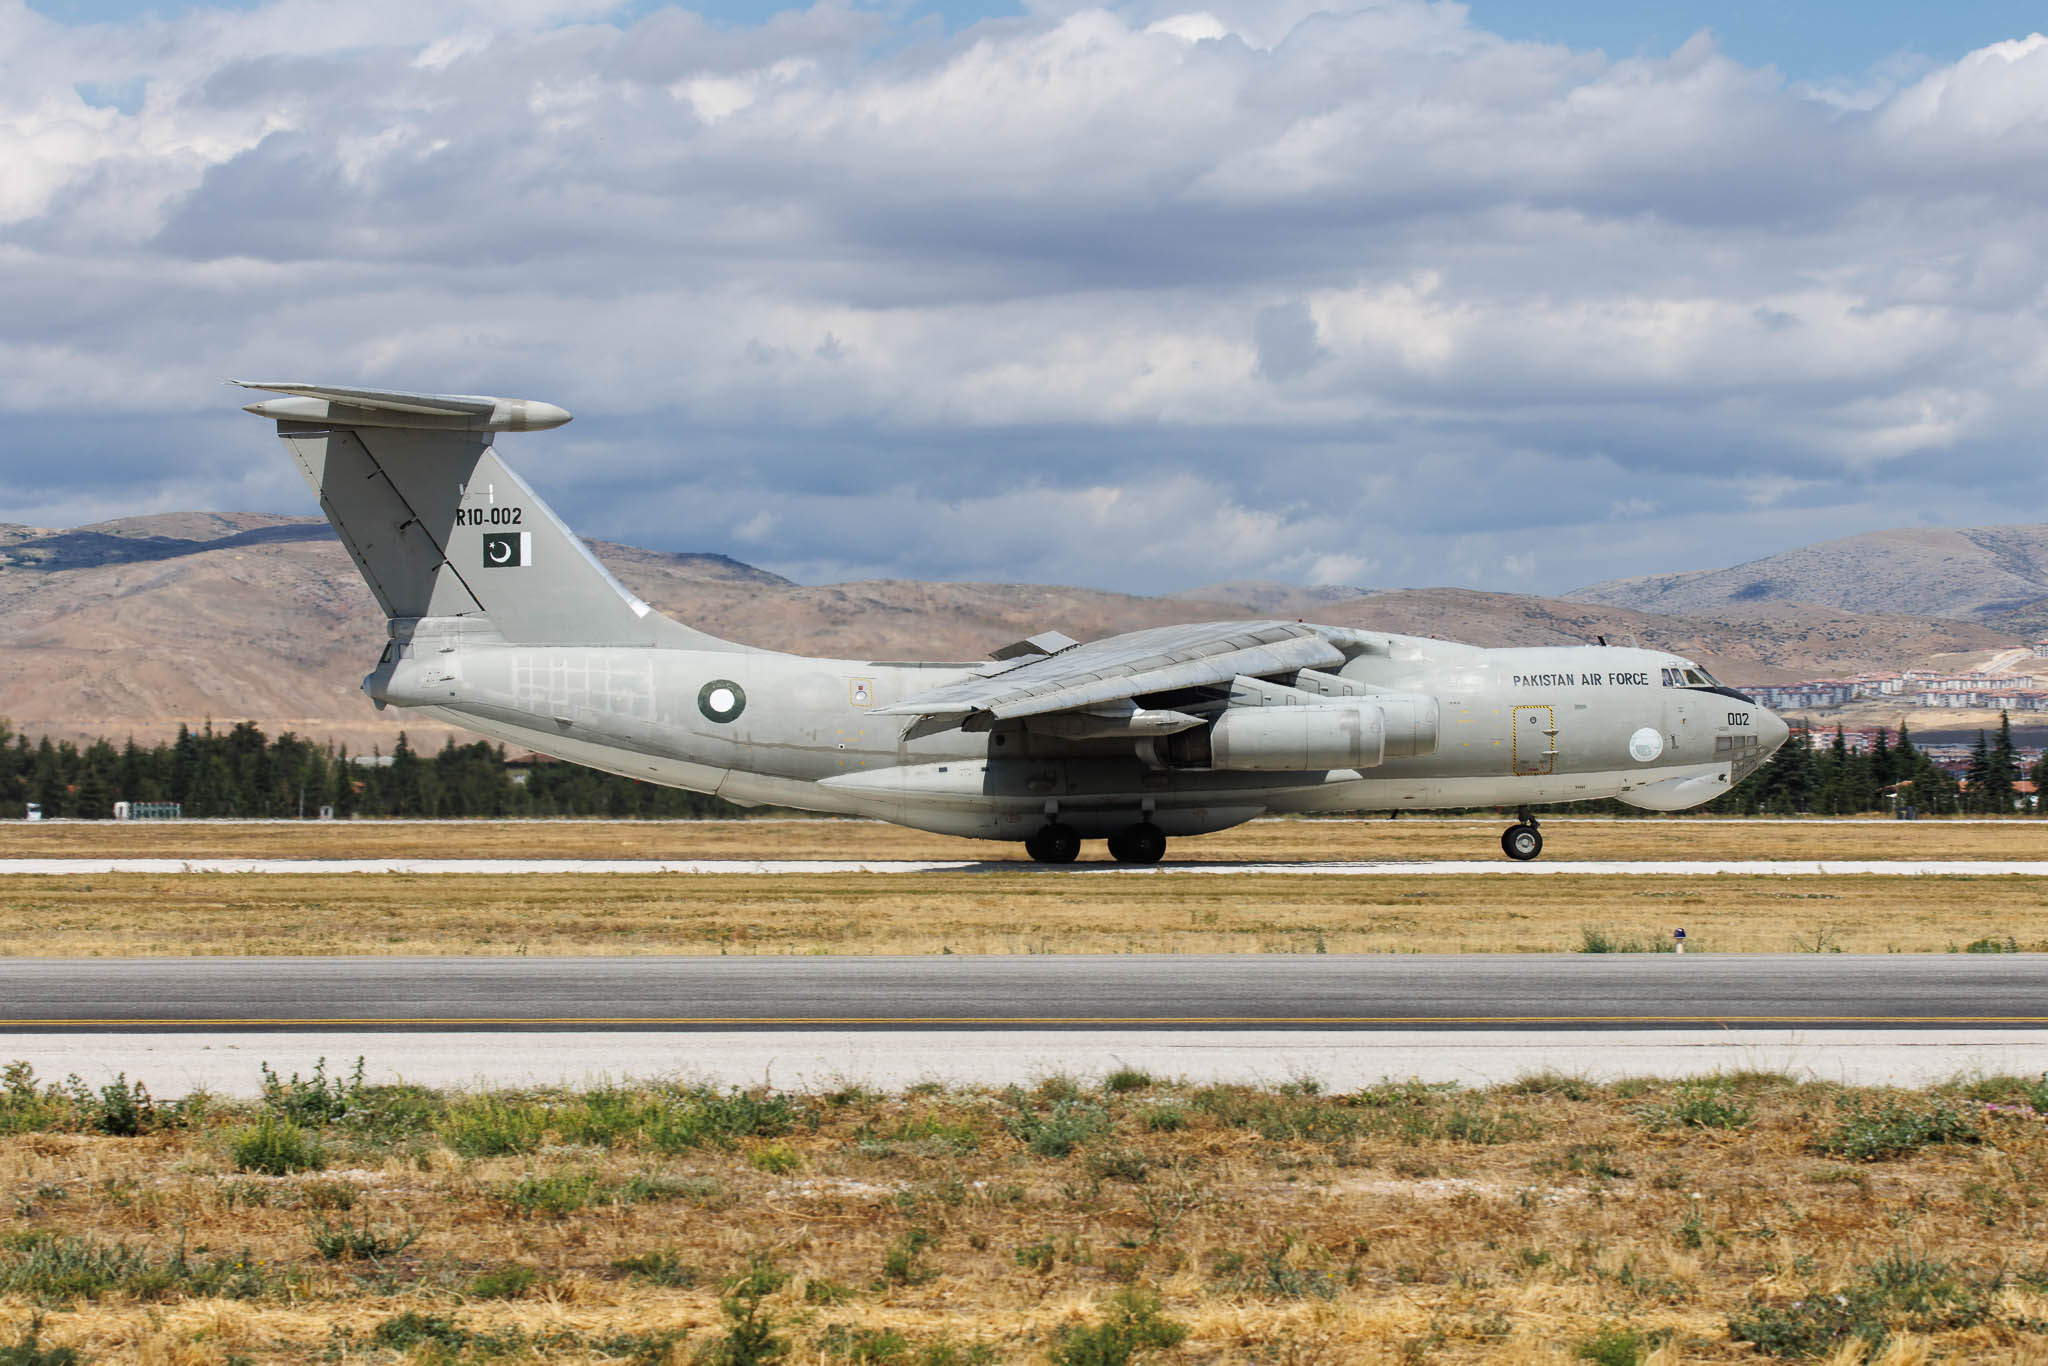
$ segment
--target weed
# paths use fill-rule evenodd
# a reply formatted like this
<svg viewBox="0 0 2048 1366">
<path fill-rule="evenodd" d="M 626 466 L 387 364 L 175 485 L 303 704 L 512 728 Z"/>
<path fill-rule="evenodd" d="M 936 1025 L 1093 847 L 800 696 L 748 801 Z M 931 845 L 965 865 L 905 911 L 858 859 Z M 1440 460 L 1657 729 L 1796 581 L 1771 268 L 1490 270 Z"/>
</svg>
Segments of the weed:
<svg viewBox="0 0 2048 1366">
<path fill-rule="evenodd" d="M 1121 1067 L 1112 1072 L 1104 1079 L 1103 1088 L 1111 1094 L 1125 1094 L 1146 1090 L 1153 1086 L 1154 1080 L 1150 1074 L 1140 1069 Z"/>
<path fill-rule="evenodd" d="M 1963 946 L 1961 952 L 1976 954 L 2018 953 L 2022 950 L 2015 936 L 2008 935 L 2003 938 L 1993 937 L 1980 938 Z"/>
<path fill-rule="evenodd" d="M 310 1077 L 303 1081 L 295 1071 L 287 1081 L 280 1079 L 267 1063 L 260 1064 L 262 1105 L 266 1111 L 280 1119 L 304 1127 L 321 1127 L 339 1122 L 361 1105 L 364 1094 L 364 1059 L 359 1056 L 348 1079 L 328 1078 L 323 1057 L 317 1060 Z"/>
<path fill-rule="evenodd" d="M 1067 1327 L 1059 1334 L 1051 1358 L 1055 1366 L 1125 1366 L 1150 1349 L 1175 1347 L 1186 1338 L 1188 1327 L 1164 1316 L 1159 1298 L 1135 1287 L 1128 1287 L 1111 1296 L 1096 1324 Z"/>
<path fill-rule="evenodd" d="M 789 1348 L 786 1340 L 775 1334 L 776 1318 L 761 1302 L 788 1282 L 787 1274 L 757 1258 L 744 1273 L 728 1280 L 720 1305 L 728 1326 L 724 1336 L 697 1354 L 697 1366 L 756 1366 L 781 1359 Z"/>
<path fill-rule="evenodd" d="M 1057 1247 L 1050 1239 L 1038 1242 L 1016 1246 L 1013 1250 L 1013 1258 L 1018 1266 L 1040 1275 L 1049 1274 L 1054 1268 L 1057 1258 Z"/>
<path fill-rule="evenodd" d="M 397 1229 L 388 1223 L 375 1227 L 371 1224 L 369 1212 L 364 1210 L 359 1220 L 331 1222 L 319 1216 L 310 1219 L 307 1226 L 308 1238 L 315 1252 L 325 1260 L 378 1260 L 404 1250 L 418 1239 L 421 1230 L 409 1223 L 404 1229 Z"/>
<path fill-rule="evenodd" d="M 1647 1127 L 1657 1130 L 1670 1128 L 1737 1129 L 1746 1127 L 1752 1122 L 1754 1111 L 1725 1079 L 1712 1078 L 1680 1083 L 1668 1104 L 1639 1107 L 1636 1115 Z"/>
<path fill-rule="evenodd" d="M 1644 937 L 1629 936 L 1597 927 L 1582 927 L 1578 952 L 1589 954 L 1666 953 L 1675 951 L 1675 941 L 1667 941 L 1654 934 Z"/>
<path fill-rule="evenodd" d="M 292 1121 L 264 1113 L 254 1125 L 237 1130 L 230 1138 L 231 1155 L 237 1170 L 280 1176 L 303 1170 L 321 1170 L 328 1164 L 324 1147 Z"/>
<path fill-rule="evenodd" d="M 673 1250 L 657 1250 L 631 1257 L 616 1260 L 611 1264 L 613 1268 L 655 1285 L 685 1289 L 696 1284 L 700 1276 L 698 1268 L 683 1262 Z"/>
<path fill-rule="evenodd" d="M 533 1267 L 515 1264 L 509 1264 L 502 1267 L 480 1273 L 469 1281 L 466 1292 L 471 1298 L 506 1300 L 522 1298 L 531 1290 L 538 1280 L 538 1273 Z"/>
<path fill-rule="evenodd" d="M 707 1085 L 668 1093 L 649 1119 L 644 1140 L 654 1151 L 673 1152 L 706 1147 L 727 1147 L 741 1138 L 782 1136 L 792 1128 L 798 1115 L 795 1107 L 786 1097 L 731 1090 L 723 1093 Z"/>
<path fill-rule="evenodd" d="M 80 1366 L 87 1360 L 76 1349 L 66 1346 L 43 1347 L 40 1342 L 42 1318 L 39 1314 L 31 1319 L 24 1335 L 11 1344 L 0 1344 L 0 1366 Z"/>
<path fill-rule="evenodd" d="M 544 1108 L 536 1104 L 489 1094 L 465 1098 L 449 1108 L 437 1127 L 442 1139 L 455 1153 L 471 1158 L 529 1153 L 539 1147 L 545 1135 L 547 1119 Z"/>
<path fill-rule="evenodd" d="M 852 1288 L 828 1277 L 812 1277 L 806 1281 L 803 1292 L 803 1299 L 806 1304 L 817 1305 L 836 1305 L 850 1301 L 855 1293 Z"/>
<path fill-rule="evenodd" d="M 1575 1344 L 1573 1354 L 1575 1358 L 1593 1363 L 1597 1366 L 1638 1366 L 1651 1351 L 1672 1335 L 1668 1331 L 1645 1334 L 1623 1326 L 1602 1327 L 1598 1333 Z"/>
<path fill-rule="evenodd" d="M 864 1130 L 857 1145 L 864 1156 L 889 1157 L 900 1153 L 913 1156 L 959 1156 L 974 1152 L 979 1149 L 980 1136 L 971 1124 L 963 1120 L 948 1120 L 932 1110 L 914 1116 L 907 1116 L 884 1138 Z"/>
<path fill-rule="evenodd" d="M 885 1253 L 881 1275 L 885 1283 L 905 1286 L 923 1284 L 935 1279 L 938 1273 L 925 1259 L 923 1254 L 932 1247 L 934 1240 L 928 1229 L 913 1228 L 900 1238 L 891 1243 Z"/>
<path fill-rule="evenodd" d="M 1836 931 L 1828 929 L 1816 929 L 1800 934 L 1795 934 L 1791 941 L 1794 952 L 1816 954 L 1837 954 L 1842 952 L 1839 935 Z"/>
<path fill-rule="evenodd" d="M 1160 1102 L 1147 1107 L 1141 1113 L 1141 1122 L 1148 1131 L 1159 1133 L 1177 1132 L 1186 1127 L 1186 1108 L 1176 1102 Z"/>
<path fill-rule="evenodd" d="M 1087 1155 L 1083 1168 L 1091 1178 L 1101 1181 L 1120 1181 L 1135 1185 L 1145 1183 L 1152 1168 L 1152 1160 L 1139 1150 L 1119 1149 Z"/>
<path fill-rule="evenodd" d="M 1505 1094 L 1523 1096 L 1547 1096 L 1573 1101 L 1586 1101 L 1595 1094 L 1595 1086 L 1582 1078 L 1553 1071 L 1544 1071 L 1525 1075 L 1503 1088 Z"/>
<path fill-rule="evenodd" d="M 43 1304 L 62 1304 L 81 1299 L 95 1300 L 115 1291 L 140 1300 L 157 1300 L 183 1295 L 247 1299 L 259 1298 L 278 1286 L 277 1272 L 247 1252 L 194 1259 L 182 1244 L 168 1256 L 152 1257 L 146 1249 L 106 1243 L 87 1237 L 56 1237 L 31 1233 L 14 1257 L 0 1262 L 0 1294 L 19 1294 Z"/>
<path fill-rule="evenodd" d="M 782 1175 L 793 1173 L 803 1167 L 803 1158 L 797 1150 L 785 1143 L 776 1142 L 763 1145 L 752 1150 L 748 1155 L 749 1164 L 755 1169 L 769 1174 Z"/>
<path fill-rule="evenodd" d="M 459 1350 L 468 1344 L 471 1335 L 448 1316 L 426 1314 L 415 1309 L 381 1321 L 372 1333 L 372 1341 L 379 1346 L 405 1351 L 418 1347 L 429 1346 Z"/>
<path fill-rule="evenodd" d="M 1838 1100 L 1838 1121 L 1834 1129 L 1814 1141 L 1815 1150 L 1854 1161 L 1877 1161 L 1907 1155 L 1930 1145 L 1977 1142 L 1982 1136 L 1974 1120 L 1946 1099 L 1936 1099 L 1924 1106 L 1915 1106 L 1891 1097 L 1868 1109 L 1859 1098 L 1844 1096 Z"/>
<path fill-rule="evenodd" d="M 94 1090 L 74 1074 L 66 1082 L 76 1111 L 88 1131 L 119 1137 L 134 1137 L 163 1126 L 167 1116 L 161 1115 L 151 1095 L 141 1082 L 128 1083 L 123 1072 L 114 1081 Z"/>
<path fill-rule="evenodd" d="M 1054 1102 L 1049 1112 L 1041 1114 L 1031 1109 L 1023 1109 L 1008 1122 L 1009 1131 L 1035 1155 L 1048 1158 L 1067 1157 L 1080 1145 L 1108 1132 L 1111 1126 L 1110 1115 L 1099 1106 L 1085 1105 L 1070 1099 L 1061 1099 Z"/>
<path fill-rule="evenodd" d="M 1997 1280 L 1975 1283 L 1951 1264 L 1904 1250 L 1895 1250 L 1882 1261 L 1861 1268 L 1852 1283 L 1834 1292 L 1813 1290 L 1786 1304 L 1753 1298 L 1745 1311 L 1728 1318 L 1730 1336 L 1755 1344 L 1760 1351 L 1773 1356 L 1811 1357 L 1830 1352 L 1846 1341 L 1858 1340 L 1874 1348 L 1897 1331 L 1928 1332 L 1969 1328 L 1990 1318 Z"/>
</svg>

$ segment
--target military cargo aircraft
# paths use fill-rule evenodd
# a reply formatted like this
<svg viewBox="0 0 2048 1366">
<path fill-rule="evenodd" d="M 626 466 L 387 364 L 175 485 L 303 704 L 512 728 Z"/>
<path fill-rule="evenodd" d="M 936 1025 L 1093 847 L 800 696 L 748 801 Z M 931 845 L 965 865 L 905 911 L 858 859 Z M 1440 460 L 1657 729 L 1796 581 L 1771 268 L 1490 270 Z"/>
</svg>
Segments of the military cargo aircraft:
<svg viewBox="0 0 2048 1366">
<path fill-rule="evenodd" d="M 1157 863 L 1171 838 L 1224 830 L 1264 814 L 1517 807 L 1500 845 L 1510 859 L 1536 858 L 1543 843 L 1532 806 L 1611 797 L 1653 811 L 1692 808 L 1729 790 L 1787 739 L 1785 723 L 1688 660 L 1653 650 L 1604 646 L 1489 648 L 1359 629 L 1263 619 L 1144 629 L 1083 644 L 1051 630 L 964 663 L 808 658 L 725 641 L 668 618 L 622 586 L 492 448 L 496 433 L 555 429 L 571 414 L 544 402 L 293 383 L 237 382 L 279 396 L 246 405 L 276 428 L 387 617 L 389 641 L 362 686 L 378 707 L 404 706 L 513 745 L 625 776 L 757 804 L 866 816 L 945 834 L 1021 842 L 1035 861 L 1069 863 L 1095 838 L 1121 863 Z"/>
</svg>

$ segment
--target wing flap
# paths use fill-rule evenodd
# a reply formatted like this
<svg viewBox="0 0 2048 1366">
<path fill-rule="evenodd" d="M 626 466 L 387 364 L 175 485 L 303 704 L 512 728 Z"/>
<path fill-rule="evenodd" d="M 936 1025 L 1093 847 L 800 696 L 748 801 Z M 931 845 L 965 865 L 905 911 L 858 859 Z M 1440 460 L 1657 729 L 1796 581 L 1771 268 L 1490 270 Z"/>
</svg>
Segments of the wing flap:
<svg viewBox="0 0 2048 1366">
<path fill-rule="evenodd" d="M 919 694 L 877 711 L 918 716 L 964 716 L 983 713 L 998 721 L 1102 705 L 1148 694 L 1229 683 L 1234 678 L 1342 665 L 1345 654 L 1311 627 L 1270 621 L 1210 623 L 1154 628 L 1076 646 L 984 679 L 967 680 Z"/>
</svg>

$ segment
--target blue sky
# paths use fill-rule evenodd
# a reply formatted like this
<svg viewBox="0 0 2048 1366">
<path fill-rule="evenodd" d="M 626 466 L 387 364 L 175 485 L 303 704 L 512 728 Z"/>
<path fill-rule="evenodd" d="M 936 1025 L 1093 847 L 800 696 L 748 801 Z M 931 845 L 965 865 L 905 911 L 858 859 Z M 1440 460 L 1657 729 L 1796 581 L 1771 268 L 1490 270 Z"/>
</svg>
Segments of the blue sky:
<svg viewBox="0 0 2048 1366">
<path fill-rule="evenodd" d="M 1903 0 L 1713 0 L 1712 4 L 1691 0 L 1578 0 L 1574 3 L 1533 3 L 1529 0 L 1469 0 L 1472 20 L 1505 36 L 1604 49 L 1611 57 L 1668 53 L 1702 28 L 1711 28 L 1726 51 L 1746 64 L 1772 64 L 1794 79 L 1834 79 L 1862 74 L 1874 64 L 1904 54 L 1948 62 L 1991 41 L 2023 35 L 2048 23 L 2038 0 L 1949 0 L 1941 5 Z M 30 0 L 31 9 L 68 23 L 120 22 L 148 12 L 171 17 L 198 9 L 250 9 L 257 0 L 205 5 L 163 0 Z M 955 30 L 987 17 L 1021 15 L 1023 6 L 1011 0 L 904 0 L 870 6 L 904 19 L 935 15 Z M 758 0 L 704 0 L 691 8 L 723 24 L 752 25 L 791 6 Z"/>
<path fill-rule="evenodd" d="M 221 379 L 288 378 L 546 399 L 578 414 L 560 433 L 505 439 L 506 452 L 581 531 L 658 548 L 724 552 L 809 582 L 861 577 L 1021 580 L 1164 592 L 1227 579 L 1559 592 L 1611 577 L 1716 567 L 1829 537 L 1901 525 L 2048 522 L 2048 193 L 2048 45 L 2020 5 L 1451 5 L 1422 0 L 1151 0 L 766 8 L 599 0 L 264 0 L 236 10 L 52 0 L 0 4 L 0 521 L 52 527 L 183 508 L 310 513 L 307 491 Z"/>
</svg>

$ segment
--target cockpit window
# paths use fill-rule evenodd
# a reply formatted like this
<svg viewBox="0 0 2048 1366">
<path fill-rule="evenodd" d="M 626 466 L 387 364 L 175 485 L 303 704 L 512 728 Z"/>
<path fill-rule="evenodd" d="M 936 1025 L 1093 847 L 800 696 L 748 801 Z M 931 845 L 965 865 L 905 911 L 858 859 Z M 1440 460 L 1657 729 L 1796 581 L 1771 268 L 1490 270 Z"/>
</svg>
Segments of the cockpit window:
<svg viewBox="0 0 2048 1366">
<path fill-rule="evenodd" d="M 1711 682 L 1704 676 L 1703 672 L 1695 668 L 1688 667 L 1682 671 L 1686 684 L 1690 686 L 1712 686 Z"/>
</svg>

